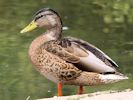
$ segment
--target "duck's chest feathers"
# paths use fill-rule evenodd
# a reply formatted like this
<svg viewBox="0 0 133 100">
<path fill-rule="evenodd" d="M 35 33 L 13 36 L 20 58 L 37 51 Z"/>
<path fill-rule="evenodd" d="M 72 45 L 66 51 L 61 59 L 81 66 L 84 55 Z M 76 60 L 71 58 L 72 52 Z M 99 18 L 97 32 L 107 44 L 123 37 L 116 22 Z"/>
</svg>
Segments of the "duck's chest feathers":
<svg viewBox="0 0 133 100">
<path fill-rule="evenodd" d="M 55 56 L 46 51 L 44 48 L 39 48 L 35 51 L 34 55 L 33 55 L 30 57 L 32 62 L 36 69 L 38 71 L 42 74 L 47 78 L 53 81 L 55 81 L 59 80 L 58 77 L 58 72 L 60 69 L 61 68 L 57 66 L 62 66 L 60 65 L 64 62 L 59 60 L 62 60 L 60 59 L 59 59 Z"/>
</svg>

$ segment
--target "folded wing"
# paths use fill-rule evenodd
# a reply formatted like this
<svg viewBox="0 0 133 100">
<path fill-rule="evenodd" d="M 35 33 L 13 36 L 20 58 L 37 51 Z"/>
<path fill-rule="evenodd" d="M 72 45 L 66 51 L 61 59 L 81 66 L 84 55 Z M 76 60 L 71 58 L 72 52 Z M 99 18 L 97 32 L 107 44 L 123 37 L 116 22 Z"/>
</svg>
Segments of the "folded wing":
<svg viewBox="0 0 133 100">
<path fill-rule="evenodd" d="M 118 67 L 118 65 L 109 57 L 99 49 L 87 42 L 80 39 L 70 37 L 66 37 L 66 38 L 56 41 L 51 41 L 44 46 L 46 46 L 45 49 L 50 52 L 64 60 L 75 65 L 75 66 L 84 71 L 92 72 L 105 73 L 109 73 L 116 72 L 116 67 Z"/>
</svg>

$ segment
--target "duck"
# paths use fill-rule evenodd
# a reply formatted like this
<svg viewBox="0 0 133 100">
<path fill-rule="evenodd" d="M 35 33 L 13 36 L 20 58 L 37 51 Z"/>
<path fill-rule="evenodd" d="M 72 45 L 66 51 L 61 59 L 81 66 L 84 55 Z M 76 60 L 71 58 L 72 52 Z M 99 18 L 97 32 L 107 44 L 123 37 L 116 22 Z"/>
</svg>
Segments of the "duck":
<svg viewBox="0 0 133 100">
<path fill-rule="evenodd" d="M 41 28 L 45 28 L 46 31 L 32 41 L 31 45 L 29 47 L 28 55 L 35 69 L 42 75 L 53 82 L 57 84 L 58 94 L 58 96 L 63 96 L 62 89 L 64 84 L 65 85 L 75 85 L 79 87 L 78 92 L 78 94 L 83 94 L 84 92 L 84 86 L 89 86 L 102 85 L 116 82 L 127 79 L 129 78 L 118 72 L 118 66 L 115 61 L 114 61 L 102 51 L 95 46 L 86 41 L 83 40 L 78 38 L 72 37 L 64 37 L 62 36 L 63 32 L 63 30 L 62 32 L 63 26 L 62 21 L 60 16 L 55 10 L 48 8 L 43 8 L 41 9 L 35 13 L 33 20 L 30 24 L 20 31 L 20 33 L 24 33 L 29 32 L 38 27 Z"/>
</svg>

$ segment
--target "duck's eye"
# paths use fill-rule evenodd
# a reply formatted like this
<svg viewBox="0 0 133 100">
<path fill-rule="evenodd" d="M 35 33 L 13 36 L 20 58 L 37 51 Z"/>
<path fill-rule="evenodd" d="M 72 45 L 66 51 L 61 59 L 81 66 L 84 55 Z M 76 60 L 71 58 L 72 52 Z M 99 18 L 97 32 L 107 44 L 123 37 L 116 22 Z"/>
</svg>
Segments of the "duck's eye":
<svg viewBox="0 0 133 100">
<path fill-rule="evenodd" d="M 44 16 L 42 15 L 41 15 L 40 18 Z"/>
<path fill-rule="evenodd" d="M 41 15 L 37 17 L 39 18 L 38 19 L 44 16 L 45 15 Z"/>
<path fill-rule="evenodd" d="M 35 21 L 43 17 L 45 15 L 39 15 L 41 16 L 37 16 L 35 19 Z"/>
</svg>

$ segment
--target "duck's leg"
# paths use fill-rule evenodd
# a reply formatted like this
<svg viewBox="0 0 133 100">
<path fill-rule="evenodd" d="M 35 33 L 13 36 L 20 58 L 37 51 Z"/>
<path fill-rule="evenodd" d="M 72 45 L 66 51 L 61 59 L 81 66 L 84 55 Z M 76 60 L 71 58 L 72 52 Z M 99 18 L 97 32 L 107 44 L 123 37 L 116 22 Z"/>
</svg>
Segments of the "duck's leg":
<svg viewBox="0 0 133 100">
<path fill-rule="evenodd" d="M 83 94 L 84 90 L 83 86 L 79 86 L 78 93 L 79 95 Z"/>
<path fill-rule="evenodd" d="M 58 96 L 62 96 L 63 95 L 62 92 L 62 83 L 58 83 Z"/>
</svg>

